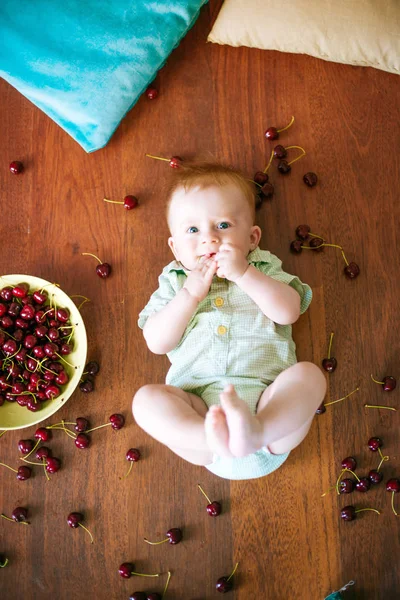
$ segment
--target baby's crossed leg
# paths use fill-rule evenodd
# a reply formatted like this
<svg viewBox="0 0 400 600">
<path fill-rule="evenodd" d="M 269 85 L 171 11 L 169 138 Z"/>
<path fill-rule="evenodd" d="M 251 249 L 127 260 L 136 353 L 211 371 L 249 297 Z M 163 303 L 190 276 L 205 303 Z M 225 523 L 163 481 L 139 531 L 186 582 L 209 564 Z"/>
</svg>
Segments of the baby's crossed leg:
<svg viewBox="0 0 400 600">
<path fill-rule="evenodd" d="M 213 455 L 241 457 L 254 452 L 265 446 L 274 454 L 282 454 L 288 452 L 297 446 L 307 434 L 316 410 L 324 398 L 326 390 L 326 381 L 320 369 L 314 364 L 307 362 L 300 362 L 282 372 L 260 397 L 256 415 L 252 415 L 248 407 L 237 395 L 232 386 L 227 387 L 220 396 L 222 407 L 212 406 L 209 411 L 201 398 L 173 386 L 163 385 L 148 385 L 141 388 L 135 396 L 133 403 L 133 414 L 138 424 L 150 435 L 170 448 L 173 452 L 192 463 L 199 465 L 211 464 Z"/>
</svg>

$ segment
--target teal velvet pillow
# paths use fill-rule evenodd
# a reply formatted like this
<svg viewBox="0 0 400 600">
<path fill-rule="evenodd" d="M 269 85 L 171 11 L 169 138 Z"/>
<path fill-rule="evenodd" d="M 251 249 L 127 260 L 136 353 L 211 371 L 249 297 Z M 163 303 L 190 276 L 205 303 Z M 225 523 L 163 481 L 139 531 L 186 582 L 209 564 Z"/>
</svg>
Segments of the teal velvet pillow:
<svg viewBox="0 0 400 600">
<path fill-rule="evenodd" d="M 124 116 L 136 102 L 168 57 L 197 19 L 201 7 L 208 0 L 18 0 L 0 0 L 0 75 L 68 132 L 86 151 L 91 152 L 105 145 Z"/>
</svg>

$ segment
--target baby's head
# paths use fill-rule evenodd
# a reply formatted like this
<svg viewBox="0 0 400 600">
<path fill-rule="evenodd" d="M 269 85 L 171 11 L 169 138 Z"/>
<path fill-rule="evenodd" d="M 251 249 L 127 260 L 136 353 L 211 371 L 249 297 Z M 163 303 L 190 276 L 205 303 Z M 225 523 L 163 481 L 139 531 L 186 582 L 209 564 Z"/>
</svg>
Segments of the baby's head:
<svg viewBox="0 0 400 600">
<path fill-rule="evenodd" d="M 241 250 L 244 256 L 257 247 L 261 236 L 261 229 L 254 224 L 256 191 L 254 184 L 250 181 L 237 169 L 214 163 L 183 164 L 171 173 L 171 180 L 167 193 L 167 220 L 171 234 L 168 243 L 177 260 L 181 262 L 186 269 L 191 270 L 195 267 L 200 257 L 206 254 L 211 255 L 216 253 L 222 243 L 228 242 Z"/>
</svg>

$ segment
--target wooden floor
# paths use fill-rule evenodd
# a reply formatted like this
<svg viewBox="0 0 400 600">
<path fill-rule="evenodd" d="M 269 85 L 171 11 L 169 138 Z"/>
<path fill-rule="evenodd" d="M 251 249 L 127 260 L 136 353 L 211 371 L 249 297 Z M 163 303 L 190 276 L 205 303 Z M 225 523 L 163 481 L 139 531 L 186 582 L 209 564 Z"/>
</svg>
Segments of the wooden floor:
<svg viewBox="0 0 400 600">
<path fill-rule="evenodd" d="M 400 475 L 399 435 L 400 387 L 386 395 L 369 377 L 399 376 L 399 215 L 400 78 L 381 71 L 331 63 L 305 56 L 206 44 L 216 4 L 203 8 L 201 17 L 158 75 L 160 97 L 152 103 L 143 97 L 124 119 L 107 147 L 88 156 L 66 133 L 4 81 L 0 81 L 0 273 L 28 273 L 59 283 L 68 294 L 83 294 L 93 300 L 81 309 L 89 337 L 89 356 L 102 364 L 94 394 L 76 392 L 56 417 L 69 419 L 87 415 L 93 424 L 105 423 L 112 412 L 124 412 L 128 425 L 119 432 L 99 430 L 89 450 L 80 452 L 64 435 L 54 436 L 53 452 L 63 459 L 63 468 L 48 484 L 40 473 L 27 482 L 18 482 L 7 469 L 0 470 L 0 511 L 10 513 L 16 505 L 30 507 L 31 527 L 0 522 L 0 552 L 9 556 L 10 564 L 0 571 L 1 600 L 127 600 L 134 590 L 162 591 L 166 580 L 120 579 L 117 566 L 129 560 L 142 573 L 173 571 L 167 598 L 175 600 L 210 600 L 219 596 L 214 583 L 240 562 L 231 599 L 320 600 L 352 579 L 357 583 L 345 599 L 390 600 L 400 597 L 400 519 L 396 519 L 383 483 L 365 494 L 320 496 L 336 481 L 343 457 L 355 455 L 362 475 L 378 465 L 378 457 L 367 448 L 369 436 L 380 436 L 391 461 L 383 465 L 385 479 Z M 284 126 L 294 114 L 296 123 L 279 139 L 285 145 L 301 145 L 308 152 L 287 177 L 270 170 L 276 193 L 257 215 L 263 231 L 262 246 L 281 257 L 285 268 L 310 284 L 315 295 L 310 308 L 293 327 L 299 359 L 320 363 L 326 355 L 330 331 L 335 332 L 333 351 L 339 366 L 329 379 L 328 403 L 341 398 L 360 384 L 360 391 L 316 418 L 308 436 L 277 472 L 260 480 L 231 483 L 183 461 L 146 435 L 134 422 L 129 409 L 133 392 L 146 383 L 164 381 L 169 360 L 148 352 L 136 319 L 156 285 L 158 275 L 169 260 L 162 188 L 168 164 L 145 158 L 147 152 L 167 157 L 208 155 L 241 168 L 250 176 L 266 165 L 272 146 L 262 135 L 268 126 Z M 359 263 L 362 274 L 353 282 L 344 277 L 341 252 L 329 247 L 322 253 L 290 254 L 289 247 L 297 224 L 306 223 L 326 240 L 343 246 L 348 259 Z M 0 462 L 18 463 L 17 440 L 32 436 L 36 428 L 4 434 L 0 441 Z M 91 546 L 85 531 L 68 529 L 65 518 L 70 511 L 83 511 L 96 542 Z M 178 546 L 144 544 L 143 536 L 156 541 L 171 527 L 183 527 L 185 540 Z M 223 504 L 223 515 L 216 519 L 208 518 L 197 483 Z M 347 504 L 380 509 L 381 513 L 363 512 L 355 522 L 341 522 L 338 510 Z M 103 202 L 103 197 L 122 198 L 128 193 L 140 197 L 140 207 L 131 212 Z M 95 261 L 80 252 L 93 252 L 112 265 L 114 274 L 107 281 L 95 275 Z M 128 478 L 120 480 L 126 469 L 125 452 L 134 445 L 144 453 Z M 10 160 L 22 160 L 27 170 L 18 178 L 7 172 Z M 311 169 L 319 175 L 318 187 L 308 189 L 301 176 Z M 399 412 L 363 408 L 365 403 L 395 406 Z"/>
</svg>

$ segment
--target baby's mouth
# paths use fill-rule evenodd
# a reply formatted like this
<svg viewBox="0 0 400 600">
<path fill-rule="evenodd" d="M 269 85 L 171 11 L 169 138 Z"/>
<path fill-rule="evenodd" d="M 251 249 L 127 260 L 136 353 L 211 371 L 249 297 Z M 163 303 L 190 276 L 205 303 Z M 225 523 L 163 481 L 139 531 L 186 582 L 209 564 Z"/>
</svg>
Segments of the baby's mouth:
<svg viewBox="0 0 400 600">
<path fill-rule="evenodd" d="M 210 258 L 216 255 L 216 253 L 214 252 L 210 253 L 207 253 L 201 256 L 205 256 L 206 258 Z"/>
</svg>

